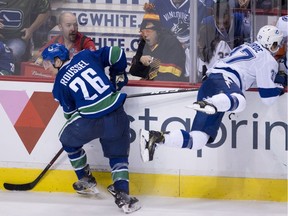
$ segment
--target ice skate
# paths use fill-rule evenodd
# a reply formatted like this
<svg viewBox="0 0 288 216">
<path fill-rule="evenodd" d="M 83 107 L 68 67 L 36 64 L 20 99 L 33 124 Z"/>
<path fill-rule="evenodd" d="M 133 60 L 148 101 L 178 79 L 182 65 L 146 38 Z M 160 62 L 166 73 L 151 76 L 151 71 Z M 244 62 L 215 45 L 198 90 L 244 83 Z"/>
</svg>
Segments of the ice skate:
<svg viewBox="0 0 288 216">
<path fill-rule="evenodd" d="M 217 108 L 212 104 L 205 101 L 197 101 L 195 102 L 191 105 L 190 105 L 186 107 L 191 108 L 197 111 L 203 112 L 209 115 L 213 115 L 213 114 L 217 113 Z"/>
<path fill-rule="evenodd" d="M 139 200 L 135 197 L 132 197 L 122 191 L 117 191 L 115 190 L 113 185 L 109 185 L 107 189 L 109 193 L 111 193 L 115 200 L 116 205 L 123 210 L 123 212 L 127 214 L 130 213 L 134 212 L 140 209 L 141 207 Z"/>
<path fill-rule="evenodd" d="M 158 143 L 164 142 L 165 138 L 164 137 L 163 132 L 153 131 L 149 131 L 142 129 L 140 129 L 140 149 L 141 157 L 144 163 L 145 162 L 152 161 L 153 159 L 154 154 L 157 142 Z"/>
<path fill-rule="evenodd" d="M 99 190 L 96 187 L 97 183 L 95 178 L 93 176 L 88 165 L 87 166 L 85 169 L 85 172 L 87 172 L 87 176 L 85 176 L 73 184 L 73 187 L 76 192 L 83 195 L 95 195 L 99 194 Z"/>
</svg>

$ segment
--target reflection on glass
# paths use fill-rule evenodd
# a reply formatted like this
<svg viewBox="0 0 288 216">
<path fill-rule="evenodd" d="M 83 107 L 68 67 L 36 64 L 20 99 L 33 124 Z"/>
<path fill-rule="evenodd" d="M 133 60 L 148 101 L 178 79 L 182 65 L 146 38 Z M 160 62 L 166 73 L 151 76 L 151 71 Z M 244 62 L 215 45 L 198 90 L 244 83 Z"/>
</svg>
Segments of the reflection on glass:
<svg viewBox="0 0 288 216">
<path fill-rule="evenodd" d="M 51 74 L 47 73 L 41 65 L 41 58 L 36 61 L 40 66 L 34 63 L 39 55 L 38 51 L 54 36 L 64 34 L 58 26 L 60 13 L 64 11 L 72 12 L 78 23 L 79 31 L 91 38 L 98 49 L 106 45 L 111 46 L 119 46 L 125 50 L 129 63 L 134 56 L 139 58 L 140 52 L 147 52 L 143 58 L 143 67 L 150 61 L 150 76 L 144 75 L 137 77 L 133 76 L 132 79 L 147 79 L 171 81 L 188 81 L 189 74 L 198 73 L 199 83 L 204 73 L 217 59 L 225 57 L 235 46 L 255 39 L 255 34 L 263 25 L 270 24 L 275 25 L 279 17 L 287 14 L 287 0 L 197 0 L 197 15 L 190 14 L 190 6 L 191 0 L 143 0 L 133 1 L 133 5 L 118 0 L 100 1 L 82 0 L 84 1 L 70 0 L 0 0 L 0 42 L 1 47 L 0 60 L 1 64 L 0 69 L 2 75 L 20 75 L 28 77 L 52 78 Z M 144 14 L 143 5 L 149 2 L 153 2 L 155 7 L 155 13 L 159 15 L 160 23 L 165 30 L 142 29 L 139 41 L 138 34 Z M 162 53 L 155 56 L 156 48 L 153 54 L 148 49 L 150 41 L 143 46 L 144 38 L 152 37 L 154 31 L 157 40 L 162 41 L 169 40 L 174 42 L 158 43 L 163 45 Z M 190 41 L 197 41 L 197 53 L 194 57 L 190 55 Z M 190 15 L 197 23 L 198 32 L 190 32 Z M 180 50 L 172 38 L 171 32 L 179 41 L 185 54 Z M 191 69 L 191 61 L 197 58 L 197 72 Z"/>
<path fill-rule="evenodd" d="M 244 10 L 234 10 L 237 9 L 232 7 L 231 3 L 226 1 L 219 1 L 213 4 L 212 15 L 206 17 L 202 19 L 200 26 L 198 37 L 198 48 L 199 62 L 198 69 L 200 74 L 204 76 L 207 69 L 211 68 L 216 61 L 229 55 L 232 49 L 246 42 L 250 42 L 251 23 L 250 18 L 250 11 Z M 247 7 L 248 5 L 246 0 L 246 4 L 244 3 L 241 5 Z"/>
</svg>

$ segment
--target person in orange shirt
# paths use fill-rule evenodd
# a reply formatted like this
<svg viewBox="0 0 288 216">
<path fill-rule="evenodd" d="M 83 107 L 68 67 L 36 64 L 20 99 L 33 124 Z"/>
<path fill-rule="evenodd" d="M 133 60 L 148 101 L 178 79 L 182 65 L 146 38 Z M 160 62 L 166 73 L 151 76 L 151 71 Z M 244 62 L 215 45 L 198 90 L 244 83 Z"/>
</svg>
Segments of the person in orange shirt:
<svg viewBox="0 0 288 216">
<path fill-rule="evenodd" d="M 96 51 L 96 47 L 94 42 L 91 38 L 86 36 L 78 31 L 78 24 L 76 16 L 73 13 L 69 12 L 64 12 L 60 14 L 59 18 L 59 22 L 58 26 L 62 34 L 55 36 L 42 47 L 40 48 L 38 52 L 33 59 L 37 59 L 35 63 L 40 64 L 42 63 L 41 55 L 42 51 L 50 45 L 55 43 L 59 43 L 64 45 L 69 51 L 70 58 L 72 57 L 80 51 L 84 49 L 88 49 L 92 51 Z"/>
</svg>

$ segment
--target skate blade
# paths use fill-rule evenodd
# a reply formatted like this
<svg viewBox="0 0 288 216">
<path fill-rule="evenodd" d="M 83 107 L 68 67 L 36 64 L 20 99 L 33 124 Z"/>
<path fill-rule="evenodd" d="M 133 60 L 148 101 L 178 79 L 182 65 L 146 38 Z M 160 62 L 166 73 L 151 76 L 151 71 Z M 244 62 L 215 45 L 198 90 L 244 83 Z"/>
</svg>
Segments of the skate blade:
<svg viewBox="0 0 288 216">
<path fill-rule="evenodd" d="M 148 162 L 149 160 L 149 152 L 147 148 L 146 149 L 146 145 L 149 139 L 149 131 L 142 129 L 140 129 L 140 152 L 141 158 L 143 162 Z"/>
<path fill-rule="evenodd" d="M 216 113 L 216 111 L 214 107 L 209 106 L 205 106 L 205 108 L 201 108 L 200 105 L 196 104 L 194 104 L 185 106 L 187 108 L 193 109 L 197 111 L 199 111 L 205 113 L 209 115 L 212 115 Z"/>
<path fill-rule="evenodd" d="M 100 193 L 100 192 L 96 187 L 95 185 L 94 187 L 86 189 L 87 190 L 80 191 L 76 191 L 78 194 L 83 195 L 94 196 L 94 195 L 98 196 Z"/>
<path fill-rule="evenodd" d="M 123 206 L 122 209 L 123 210 L 125 214 L 129 214 L 134 212 L 140 209 L 141 207 L 140 203 L 138 202 L 135 203 L 131 206 L 129 206 L 129 204 Z"/>
</svg>

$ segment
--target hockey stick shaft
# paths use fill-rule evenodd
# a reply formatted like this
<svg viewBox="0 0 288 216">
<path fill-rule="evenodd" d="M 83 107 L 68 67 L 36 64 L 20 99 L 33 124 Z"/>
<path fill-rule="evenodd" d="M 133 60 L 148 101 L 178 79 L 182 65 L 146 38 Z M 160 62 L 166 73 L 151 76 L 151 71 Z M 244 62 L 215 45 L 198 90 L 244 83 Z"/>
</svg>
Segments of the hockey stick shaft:
<svg viewBox="0 0 288 216">
<path fill-rule="evenodd" d="M 168 94 L 179 93 L 190 92 L 197 91 L 200 89 L 196 88 L 198 89 L 183 89 L 167 90 L 159 91 L 143 93 L 133 94 L 128 95 L 127 98 L 141 97 L 146 96 L 150 96 L 159 95 Z"/>
<path fill-rule="evenodd" d="M 44 169 L 38 176 L 36 179 L 31 182 L 22 184 L 4 183 L 4 185 L 3 185 L 5 189 L 9 190 L 24 191 L 33 189 L 38 183 L 50 168 L 59 157 L 62 153 L 63 152 L 63 148 L 61 148 Z"/>
</svg>

